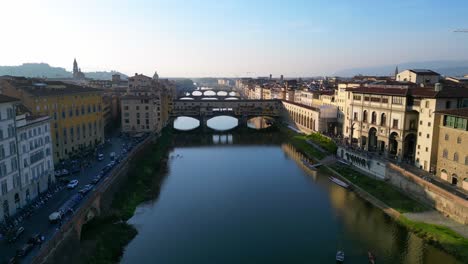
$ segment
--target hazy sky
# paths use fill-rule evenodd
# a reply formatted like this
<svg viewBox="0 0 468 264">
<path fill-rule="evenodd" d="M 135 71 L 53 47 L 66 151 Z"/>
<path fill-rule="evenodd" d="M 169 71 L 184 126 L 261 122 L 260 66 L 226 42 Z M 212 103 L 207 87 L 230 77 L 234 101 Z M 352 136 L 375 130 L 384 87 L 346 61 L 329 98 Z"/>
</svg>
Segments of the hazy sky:
<svg viewBox="0 0 468 264">
<path fill-rule="evenodd" d="M 329 74 L 344 68 L 391 64 L 413 61 L 468 59 L 468 34 L 451 32 L 458 28 L 468 28 L 468 0 L 395 0 L 391 1 L 375 0 L 224 0 L 136 0 L 132 1 L 114 0 L 0 0 L 1 13 L 0 18 L 1 37 L 0 46 L 0 65 L 18 65 L 24 62 L 44 62 L 70 70 L 75 56 L 83 71 L 108 70 L 114 69 L 132 75 L 136 72 L 152 76 L 155 69 L 164 77 L 185 76 L 265 76 L 269 74 L 291 76 L 307 76 Z"/>
</svg>

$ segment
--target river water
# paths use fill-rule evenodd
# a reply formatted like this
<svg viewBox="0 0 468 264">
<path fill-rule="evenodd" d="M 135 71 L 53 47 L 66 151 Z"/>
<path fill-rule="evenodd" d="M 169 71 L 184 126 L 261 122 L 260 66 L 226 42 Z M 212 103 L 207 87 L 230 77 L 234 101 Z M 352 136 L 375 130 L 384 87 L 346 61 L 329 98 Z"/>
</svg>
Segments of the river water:
<svg viewBox="0 0 468 264">
<path fill-rule="evenodd" d="M 206 135 L 186 133 L 175 137 L 174 146 L 170 154 L 168 170 L 159 197 L 138 207 L 134 216 L 128 221 L 135 226 L 139 233 L 126 247 L 121 263 L 127 264 L 134 263 L 148 264 L 157 263 L 171 264 L 190 263 L 335 263 L 336 250 L 345 250 L 345 263 L 368 263 L 367 252 L 371 251 L 377 256 L 377 263 L 411 263 L 446 264 L 457 263 L 451 256 L 425 243 L 415 235 L 398 226 L 388 217 L 353 193 L 330 182 L 327 175 L 317 174 L 304 167 L 301 161 L 302 155 L 291 146 L 282 142 L 276 135 L 255 133 L 239 135 L 235 133 Z"/>
</svg>

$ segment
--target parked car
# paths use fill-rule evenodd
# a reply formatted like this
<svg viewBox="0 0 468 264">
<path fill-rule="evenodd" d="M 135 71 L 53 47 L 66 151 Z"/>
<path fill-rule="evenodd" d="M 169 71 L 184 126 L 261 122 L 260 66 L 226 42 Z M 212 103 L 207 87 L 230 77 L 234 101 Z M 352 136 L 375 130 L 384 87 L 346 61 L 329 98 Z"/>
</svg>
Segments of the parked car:
<svg viewBox="0 0 468 264">
<path fill-rule="evenodd" d="M 75 179 L 73 180 L 72 180 L 68 183 L 67 188 L 69 189 L 73 189 L 78 185 L 79 181 Z"/>
<path fill-rule="evenodd" d="M 69 175 L 69 171 L 66 169 L 62 169 L 62 175 Z"/>
<path fill-rule="evenodd" d="M 49 221 L 52 223 L 59 222 L 57 221 L 61 220 L 62 216 L 62 212 L 60 211 L 56 211 L 49 215 Z"/>
<path fill-rule="evenodd" d="M 115 158 L 116 154 L 115 152 L 111 152 L 110 154 L 110 158 L 112 162 Z"/>
<path fill-rule="evenodd" d="M 43 242 L 41 238 L 42 238 L 42 235 L 38 233 L 37 234 L 33 234 L 28 240 L 29 245 L 30 244 L 37 245 L 42 243 Z"/>
<path fill-rule="evenodd" d="M 92 190 L 93 186 L 92 184 L 89 184 L 85 185 L 81 190 L 80 188 L 79 193 L 82 193 L 80 194 L 84 195 L 90 191 Z"/>
<path fill-rule="evenodd" d="M 17 250 L 17 252 L 16 256 L 20 257 L 24 257 L 25 256 L 33 249 L 33 245 L 28 243 L 24 244 L 21 248 Z"/>
<path fill-rule="evenodd" d="M 13 243 L 19 238 L 24 231 L 24 227 L 19 227 L 15 232 L 11 234 L 12 235 L 8 238 L 8 242 Z"/>
<path fill-rule="evenodd" d="M 104 159 L 104 154 L 100 153 L 98 155 L 98 161 L 103 161 Z"/>
</svg>

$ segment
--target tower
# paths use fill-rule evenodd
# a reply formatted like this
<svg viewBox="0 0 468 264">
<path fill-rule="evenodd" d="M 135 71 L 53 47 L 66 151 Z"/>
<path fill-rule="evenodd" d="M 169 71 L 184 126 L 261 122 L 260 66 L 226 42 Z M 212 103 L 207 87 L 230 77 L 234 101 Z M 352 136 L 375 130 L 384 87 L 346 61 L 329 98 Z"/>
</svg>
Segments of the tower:
<svg viewBox="0 0 468 264">
<path fill-rule="evenodd" d="M 397 65 L 395 69 L 395 74 L 394 75 L 395 79 L 396 79 L 399 72 L 398 67 Z"/>
<path fill-rule="evenodd" d="M 158 81 L 159 81 L 159 76 L 157 72 L 156 70 L 153 76 L 153 80 Z"/>
<path fill-rule="evenodd" d="M 75 57 L 73 64 L 73 77 L 76 78 L 79 71 L 78 66 L 76 59 Z"/>
</svg>

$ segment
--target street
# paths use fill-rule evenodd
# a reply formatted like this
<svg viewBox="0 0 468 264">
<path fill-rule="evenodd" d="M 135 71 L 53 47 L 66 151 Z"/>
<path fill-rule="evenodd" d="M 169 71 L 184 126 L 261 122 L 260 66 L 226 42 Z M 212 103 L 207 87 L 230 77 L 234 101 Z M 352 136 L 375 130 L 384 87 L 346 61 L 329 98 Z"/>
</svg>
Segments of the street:
<svg viewBox="0 0 468 264">
<path fill-rule="evenodd" d="M 104 154 L 104 160 L 99 161 L 94 156 L 90 166 L 83 169 L 79 173 L 71 174 L 63 178 L 73 179 L 77 179 L 79 182 L 78 186 L 73 189 L 68 189 L 65 187 L 53 195 L 41 208 L 37 209 L 31 217 L 23 221 L 19 226 L 23 226 L 25 230 L 21 235 L 14 243 L 9 243 L 3 238 L 0 242 L 0 263 L 7 261 L 11 258 L 16 255 L 17 250 L 27 243 L 29 238 L 34 234 L 40 233 L 45 236 L 46 242 L 56 231 L 59 224 L 51 224 L 48 218 L 50 214 L 58 210 L 70 197 L 76 193 L 87 184 L 90 184 L 92 180 L 105 166 L 111 162 L 110 153 L 115 152 L 117 156 L 121 154 L 125 144 L 129 143 L 131 140 L 127 138 L 123 138 L 119 137 L 119 132 L 110 137 L 110 142 L 105 144 L 104 148 L 99 152 Z M 33 250 L 25 257 L 21 259 L 21 263 L 27 263 L 31 262 L 33 256 L 37 253 L 40 246 L 35 246 Z M 62 220 L 67 221 L 69 217 Z M 89 195 L 89 193 L 84 196 Z"/>
</svg>

